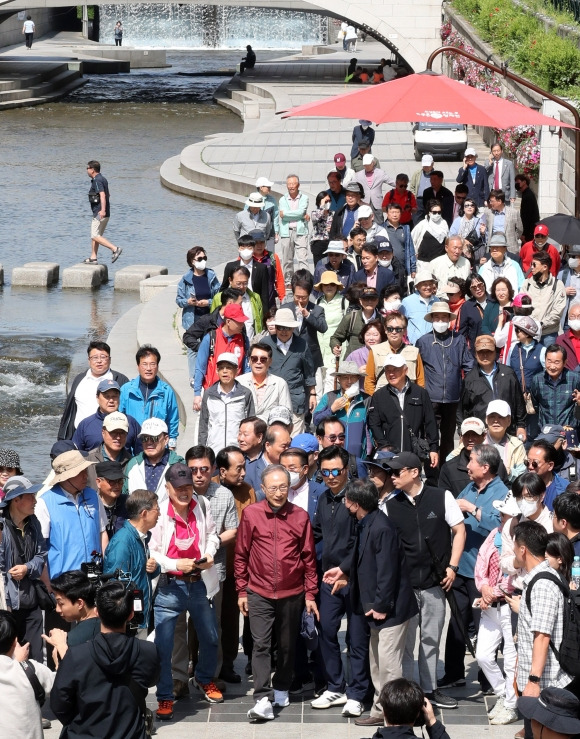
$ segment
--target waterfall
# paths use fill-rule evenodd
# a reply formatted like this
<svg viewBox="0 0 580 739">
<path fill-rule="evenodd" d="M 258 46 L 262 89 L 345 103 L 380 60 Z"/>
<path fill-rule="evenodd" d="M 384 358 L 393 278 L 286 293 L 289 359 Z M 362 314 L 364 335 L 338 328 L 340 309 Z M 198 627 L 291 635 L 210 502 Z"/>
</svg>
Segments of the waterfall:
<svg viewBox="0 0 580 739">
<path fill-rule="evenodd" d="M 113 28 L 117 20 L 121 20 L 124 27 L 123 41 L 125 45 L 138 48 L 143 47 L 185 48 L 244 49 L 248 43 L 256 49 L 299 49 L 302 44 L 326 43 L 328 33 L 328 20 L 324 15 L 275 9 L 188 4 L 130 4 L 126 5 L 100 5 L 100 42 L 114 44 Z"/>
</svg>

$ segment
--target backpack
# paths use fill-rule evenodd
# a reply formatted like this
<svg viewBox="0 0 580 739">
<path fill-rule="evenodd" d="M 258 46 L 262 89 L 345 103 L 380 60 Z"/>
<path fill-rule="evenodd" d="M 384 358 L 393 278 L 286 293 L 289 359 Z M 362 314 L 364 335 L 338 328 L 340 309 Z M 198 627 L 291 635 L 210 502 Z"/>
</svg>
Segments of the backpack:
<svg viewBox="0 0 580 739">
<path fill-rule="evenodd" d="M 576 602 L 577 597 L 580 596 L 580 591 L 572 591 L 556 573 L 542 572 L 532 578 L 527 588 L 525 598 L 527 607 L 531 615 L 531 591 L 534 584 L 541 579 L 545 579 L 555 583 L 561 591 L 564 597 L 564 611 L 562 640 L 558 650 L 550 639 L 550 648 L 563 670 L 570 675 L 576 677 L 580 676 L 580 610 Z"/>
</svg>

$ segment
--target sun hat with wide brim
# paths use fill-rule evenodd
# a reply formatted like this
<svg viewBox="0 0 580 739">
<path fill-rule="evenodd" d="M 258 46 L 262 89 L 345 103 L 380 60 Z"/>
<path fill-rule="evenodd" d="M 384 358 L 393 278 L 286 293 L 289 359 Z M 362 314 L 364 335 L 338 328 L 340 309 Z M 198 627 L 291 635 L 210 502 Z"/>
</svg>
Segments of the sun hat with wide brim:
<svg viewBox="0 0 580 739">
<path fill-rule="evenodd" d="M 324 271 L 321 276 L 320 282 L 315 285 L 314 288 L 317 292 L 321 291 L 323 286 L 334 285 L 343 288 L 342 284 L 336 275 L 333 271 Z"/>
<path fill-rule="evenodd" d="M 520 697 L 517 702 L 517 706 L 524 717 L 530 720 L 534 719 L 541 725 L 557 733 L 569 736 L 580 733 L 580 702 L 574 694 L 564 689 L 552 687 L 542 689 L 539 698 L 527 697 Z"/>
<path fill-rule="evenodd" d="M 424 320 L 428 322 L 432 322 L 433 320 L 432 316 L 436 313 L 445 313 L 450 316 L 454 316 L 453 312 L 450 309 L 449 305 L 444 301 L 438 301 L 433 303 L 429 311 L 424 315 Z"/>
<path fill-rule="evenodd" d="M 275 326 L 279 326 L 287 328 L 295 328 L 299 325 L 291 309 L 281 308 L 276 311 L 274 318 L 274 322 Z"/>
<path fill-rule="evenodd" d="M 55 474 L 51 484 L 58 484 L 76 476 L 89 467 L 97 463 L 89 461 L 78 451 L 72 450 L 64 453 L 56 457 L 52 463 L 52 467 Z"/>
</svg>

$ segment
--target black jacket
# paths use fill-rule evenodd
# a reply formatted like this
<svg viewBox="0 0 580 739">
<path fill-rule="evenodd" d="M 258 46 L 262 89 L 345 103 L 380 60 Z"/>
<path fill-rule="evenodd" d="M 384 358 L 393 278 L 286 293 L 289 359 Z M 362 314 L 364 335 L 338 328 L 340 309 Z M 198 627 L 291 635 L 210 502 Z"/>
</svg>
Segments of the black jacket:
<svg viewBox="0 0 580 739">
<path fill-rule="evenodd" d="M 523 228 L 523 233 L 525 241 L 529 241 L 533 239 L 533 235 L 534 227 L 540 219 L 539 209 L 536 197 L 532 190 L 528 187 L 521 195 L 521 205 L 520 212 Z"/>
<path fill-rule="evenodd" d="M 396 527 L 383 512 L 378 509 L 367 514 L 357 525 L 359 531 L 358 542 L 353 549 L 349 572 L 351 601 L 354 613 L 363 614 L 372 609 L 378 612 L 387 614 L 386 619 L 378 620 L 367 616 L 369 626 L 379 629 L 400 625 L 418 613 L 417 602 L 408 576 L 404 552 Z"/>
<path fill-rule="evenodd" d="M 411 726 L 399 725 L 397 726 L 387 726 L 379 728 L 371 739 L 402 739 L 406 737 L 410 737 L 417 738 Z M 426 727 L 428 735 L 430 739 L 450 739 L 444 725 L 437 719 L 434 725 L 430 727 Z"/>
<path fill-rule="evenodd" d="M 145 726 L 139 705 L 128 684 L 133 681 L 132 686 L 144 701 L 148 689 L 157 683 L 160 667 L 159 658 L 154 644 L 117 633 L 100 634 L 91 641 L 69 648 L 59 667 L 50 697 L 51 709 L 64 726 L 66 739 L 105 739 L 146 739 Z"/>
<path fill-rule="evenodd" d="M 315 368 L 316 370 L 324 364 L 318 338 L 318 333 L 324 334 L 328 328 L 325 316 L 324 308 L 309 301 L 307 305 L 307 309 L 310 313 L 308 317 L 302 321 L 301 328 L 294 328 L 294 335 L 304 339 L 307 343 L 311 353 Z M 296 318 L 297 305 L 292 301 L 283 304 L 279 307 L 290 309 Z"/>
<path fill-rule="evenodd" d="M 471 299 L 464 302 L 459 311 L 458 318 L 456 322 L 456 329 L 459 334 L 463 335 L 467 342 L 471 352 L 474 353 L 474 348 L 475 340 L 479 334 L 482 323 L 482 315 L 474 300 Z M 457 330 L 457 323 L 460 325 Z"/>
<path fill-rule="evenodd" d="M 507 432 L 513 434 L 517 427 L 525 427 L 527 416 L 523 394 L 521 386 L 513 370 L 506 365 L 497 362 L 497 370 L 493 378 L 493 391 L 487 379 L 482 375 L 478 364 L 465 376 L 463 389 L 457 411 L 457 425 L 461 424 L 465 418 L 474 416 L 485 422 L 487 405 L 493 400 L 500 399 L 506 401 L 512 409 L 512 423 Z"/>
<path fill-rule="evenodd" d="M 86 375 L 86 370 L 77 375 L 73 381 L 65 402 L 65 406 L 60 425 L 57 438 L 60 440 L 65 440 L 72 439 L 75 429 L 74 422 L 77 410 L 75 398 L 75 393 L 78 386 Z M 130 381 L 124 374 L 111 369 L 113 380 L 121 386 Z"/>
<path fill-rule="evenodd" d="M 349 513 L 343 502 L 344 496 L 344 491 L 335 497 L 327 487 L 319 496 L 313 524 L 313 531 L 316 544 L 322 541 L 322 564 L 323 572 L 338 565 L 343 571 L 345 567 L 349 567 L 356 538 L 356 521 Z"/>
<path fill-rule="evenodd" d="M 182 341 L 187 347 L 193 351 L 197 351 L 202 340 L 206 333 L 216 329 L 224 322 L 220 314 L 221 306 L 210 313 L 200 317 L 185 331 L 182 337 Z M 244 325 L 242 332 L 246 339 L 246 330 Z"/>
<path fill-rule="evenodd" d="M 263 312 L 264 316 L 269 309 L 270 305 L 269 279 L 268 268 L 265 264 L 253 260 L 249 287 L 251 291 L 260 296 L 262 302 Z M 221 292 L 230 286 L 229 279 L 236 267 L 243 266 L 240 259 L 226 263 L 224 270 L 222 284 L 220 290 Z"/>
<path fill-rule="evenodd" d="M 467 485 L 472 482 L 467 471 L 467 464 L 470 458 L 462 451 L 444 463 L 441 468 L 438 483 L 439 487 L 450 491 L 456 499 Z M 508 487 L 508 473 L 502 460 L 499 466 L 498 475 L 504 484 Z"/>
<path fill-rule="evenodd" d="M 423 193 L 423 202 L 426 208 L 429 200 L 436 199 L 441 203 L 442 209 L 442 217 L 448 224 L 451 227 L 453 220 L 454 201 L 455 201 L 453 193 L 447 188 L 443 186 L 435 196 L 432 187 L 430 187 L 425 189 Z"/>
<path fill-rule="evenodd" d="M 330 240 L 342 240 L 343 238 L 342 230 L 344 217 L 344 213 L 347 208 L 346 204 L 339 208 L 336 212 L 333 217 L 329 237 Z M 354 210 L 358 210 L 358 205 Z"/>
<path fill-rule="evenodd" d="M 409 381 L 404 402 L 404 411 L 401 410 L 398 398 L 388 384 L 377 390 L 372 397 L 368 412 L 368 424 L 376 446 L 391 445 L 399 451 L 411 451 L 411 437 L 409 431 L 409 425 L 415 436 L 426 439 L 430 447 L 430 451 L 438 452 L 438 431 L 433 407 L 428 392 L 415 383 Z"/>
</svg>

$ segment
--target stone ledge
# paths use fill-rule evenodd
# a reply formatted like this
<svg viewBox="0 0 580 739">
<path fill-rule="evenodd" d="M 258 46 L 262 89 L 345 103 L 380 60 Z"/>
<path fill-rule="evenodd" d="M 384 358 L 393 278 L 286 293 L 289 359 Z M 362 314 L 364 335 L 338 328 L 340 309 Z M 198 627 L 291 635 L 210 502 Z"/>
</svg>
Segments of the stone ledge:
<svg viewBox="0 0 580 739">
<path fill-rule="evenodd" d="M 115 290 L 124 291 L 140 291 L 140 282 L 151 277 L 168 274 L 168 268 L 164 266 L 154 265 L 137 264 L 125 267 L 117 271 L 115 275 L 114 286 Z"/>
<path fill-rule="evenodd" d="M 93 265 L 81 263 L 67 268 L 63 270 L 62 283 L 62 288 L 96 288 L 108 281 L 108 270 L 106 265 L 102 264 Z"/>
<path fill-rule="evenodd" d="M 15 267 L 12 272 L 12 286 L 47 287 L 58 282 L 59 278 L 59 264 L 51 262 L 29 262 L 20 267 Z"/>
<path fill-rule="evenodd" d="M 159 293 L 169 286 L 176 286 L 183 275 L 173 275 L 164 274 L 141 280 L 139 288 L 140 290 L 140 303 L 146 303 Z"/>
</svg>

